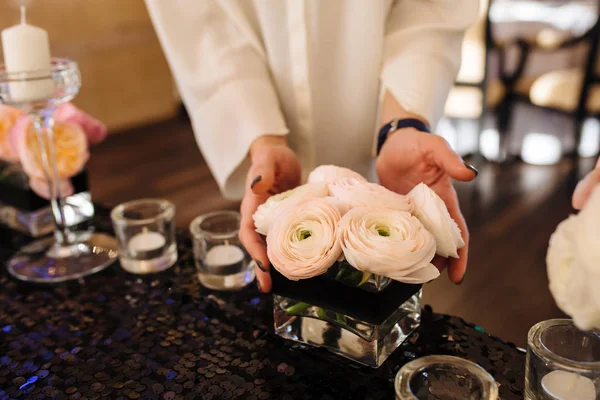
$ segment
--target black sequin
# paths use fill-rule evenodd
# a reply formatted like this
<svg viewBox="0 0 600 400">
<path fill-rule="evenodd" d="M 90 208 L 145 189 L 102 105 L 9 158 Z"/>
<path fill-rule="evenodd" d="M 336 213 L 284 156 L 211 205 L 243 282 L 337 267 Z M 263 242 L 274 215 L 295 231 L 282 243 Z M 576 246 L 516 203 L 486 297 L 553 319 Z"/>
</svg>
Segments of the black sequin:
<svg viewBox="0 0 600 400">
<path fill-rule="evenodd" d="M 13 280 L 2 267 L 0 275 L 0 399 L 151 399 L 155 400 L 204 399 L 355 399 L 393 399 L 393 379 L 400 366 L 415 358 L 431 354 L 448 354 L 467 358 L 479 364 L 494 376 L 499 385 L 501 399 L 522 399 L 525 356 L 511 344 L 503 342 L 458 318 L 433 313 L 430 307 L 425 307 L 420 328 L 377 370 L 358 366 L 328 353 L 283 341 L 272 332 L 272 301 L 268 295 L 260 295 L 253 285 L 238 293 L 216 293 L 201 287 L 196 279 L 190 236 L 180 229 L 177 233 L 179 259 L 177 265 L 161 274 L 141 277 L 129 274 L 116 266 L 78 282 L 46 287 L 27 284 Z M 0 226 L 0 263 L 4 263 L 27 239 Z M 108 210 L 98 207 L 94 224 L 99 231 L 111 232 Z"/>
</svg>

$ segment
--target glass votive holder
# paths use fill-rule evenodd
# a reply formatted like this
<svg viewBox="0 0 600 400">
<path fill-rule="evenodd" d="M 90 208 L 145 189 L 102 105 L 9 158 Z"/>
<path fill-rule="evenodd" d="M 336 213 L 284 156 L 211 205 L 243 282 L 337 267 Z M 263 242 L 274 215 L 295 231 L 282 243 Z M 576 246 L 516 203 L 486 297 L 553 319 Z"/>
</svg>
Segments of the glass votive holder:
<svg viewBox="0 0 600 400">
<path fill-rule="evenodd" d="M 177 250 L 175 236 L 175 206 L 167 200 L 155 199 L 141 199 L 120 204 L 112 210 L 111 217 L 116 236 L 119 243 L 119 258 L 122 268 L 129 272 L 136 274 L 147 274 L 159 272 L 168 269 L 177 261 Z"/>
<path fill-rule="evenodd" d="M 531 328 L 528 334 L 528 340 L 525 377 L 525 399 L 532 400 L 550 399 L 571 400 L 591 400 L 600 399 L 600 330 L 581 331 L 573 323 L 572 319 L 553 319 L 537 323 Z"/>
<path fill-rule="evenodd" d="M 402 367 L 396 376 L 395 383 L 396 400 L 423 400 L 427 399 L 450 400 L 498 400 L 498 388 L 492 376 L 477 364 L 464 359 L 452 356 L 432 355 L 413 360 Z"/>
<path fill-rule="evenodd" d="M 248 285 L 255 277 L 254 264 L 238 239 L 238 235 L 241 217 L 239 213 L 234 211 L 219 211 L 200 216 L 193 220 L 190 226 L 190 231 L 193 238 L 194 257 L 200 283 L 207 288 L 215 290 L 238 290 Z"/>
</svg>

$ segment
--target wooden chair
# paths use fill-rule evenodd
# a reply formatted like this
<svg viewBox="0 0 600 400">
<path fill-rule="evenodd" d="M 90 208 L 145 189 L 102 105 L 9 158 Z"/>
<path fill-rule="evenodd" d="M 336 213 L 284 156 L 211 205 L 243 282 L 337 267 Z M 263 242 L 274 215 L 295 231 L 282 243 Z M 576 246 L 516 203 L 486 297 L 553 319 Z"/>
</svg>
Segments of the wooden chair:
<svg viewBox="0 0 600 400">
<path fill-rule="evenodd" d="M 487 80 L 487 67 L 489 52 L 496 46 L 491 35 L 491 25 L 489 17 L 489 12 L 491 0 L 481 0 L 479 18 L 475 23 L 465 34 L 462 49 L 462 63 L 454 86 L 450 92 L 445 107 L 444 115 L 451 118 L 474 119 L 479 120 L 479 128 L 481 128 L 486 110 L 498 106 L 499 98 L 496 85 L 489 87 Z"/>
<path fill-rule="evenodd" d="M 501 137 L 501 146 L 505 146 L 511 121 L 513 106 L 519 102 L 526 103 L 545 110 L 566 115 L 573 119 L 575 144 L 574 150 L 569 156 L 576 156 L 581 139 L 582 130 L 584 121 L 589 117 L 600 118 L 600 60 L 598 48 L 600 37 L 600 16 L 595 24 L 585 33 L 576 37 L 566 37 L 556 34 L 538 35 L 535 40 L 520 39 L 517 43 L 521 53 L 518 65 L 512 74 L 506 74 L 502 76 L 503 86 L 506 91 L 501 100 L 497 112 L 497 124 Z M 578 67 L 574 68 L 550 71 L 535 77 L 524 77 L 523 73 L 530 57 L 533 52 L 553 52 L 571 49 L 582 45 L 587 46 L 587 53 L 584 63 Z M 598 10 L 600 15 L 600 1 L 598 1 Z"/>
</svg>

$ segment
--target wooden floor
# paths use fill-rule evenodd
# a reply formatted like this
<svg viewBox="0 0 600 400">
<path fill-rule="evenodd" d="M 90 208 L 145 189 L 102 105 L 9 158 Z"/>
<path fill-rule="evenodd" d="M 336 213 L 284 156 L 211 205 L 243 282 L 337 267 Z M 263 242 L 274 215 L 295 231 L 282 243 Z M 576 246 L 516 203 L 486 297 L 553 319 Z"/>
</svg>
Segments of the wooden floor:
<svg viewBox="0 0 600 400">
<path fill-rule="evenodd" d="M 450 283 L 445 275 L 424 288 L 425 302 L 432 305 L 436 311 L 460 316 L 483 327 L 489 332 L 523 347 L 529 327 L 538 321 L 562 315 L 555 305 L 548 290 L 545 266 L 545 256 L 549 237 L 558 223 L 571 212 L 568 179 L 572 171 L 571 162 L 565 161 L 556 166 L 540 167 L 518 163 L 508 166 L 478 163 L 480 173 L 474 184 L 457 184 L 462 207 L 470 227 L 472 240 L 468 273 L 460 286 Z M 93 200 L 110 205 L 135 198 L 152 197 L 166 198 L 177 205 L 177 224 L 185 228 L 195 216 L 217 209 L 237 209 L 238 203 L 223 199 L 196 145 L 189 123 L 185 120 L 178 120 L 109 136 L 106 142 L 93 149 L 90 164 Z M 593 160 L 585 160 L 580 163 L 581 174 L 593 167 Z"/>
</svg>

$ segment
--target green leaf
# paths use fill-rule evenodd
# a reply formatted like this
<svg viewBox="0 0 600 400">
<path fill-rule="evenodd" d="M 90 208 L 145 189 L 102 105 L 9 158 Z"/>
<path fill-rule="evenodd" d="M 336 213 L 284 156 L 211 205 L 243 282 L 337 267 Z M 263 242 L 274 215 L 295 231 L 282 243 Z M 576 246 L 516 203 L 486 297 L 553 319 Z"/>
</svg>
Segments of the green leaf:
<svg viewBox="0 0 600 400">
<path fill-rule="evenodd" d="M 317 316 L 322 319 L 325 319 L 326 315 L 326 311 L 322 308 L 318 308 L 317 312 Z"/>
<path fill-rule="evenodd" d="M 371 277 L 372 273 L 364 271 L 362 275 L 362 279 L 358 285 L 359 287 L 366 283 L 369 279 Z"/>
<path fill-rule="evenodd" d="M 344 325 L 348 324 L 347 323 L 346 318 L 343 314 L 337 313 L 336 314 L 336 318 L 335 316 L 336 321 Z"/>
<path fill-rule="evenodd" d="M 285 310 L 286 315 L 296 315 L 306 310 L 311 307 L 311 305 L 307 303 L 301 302 L 289 307 Z"/>
</svg>

